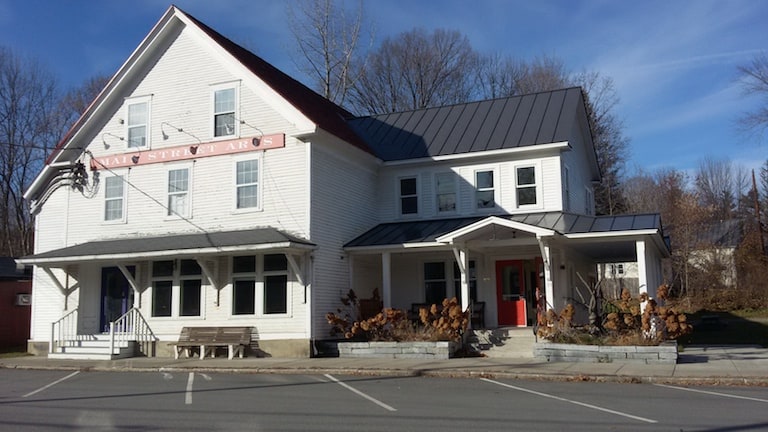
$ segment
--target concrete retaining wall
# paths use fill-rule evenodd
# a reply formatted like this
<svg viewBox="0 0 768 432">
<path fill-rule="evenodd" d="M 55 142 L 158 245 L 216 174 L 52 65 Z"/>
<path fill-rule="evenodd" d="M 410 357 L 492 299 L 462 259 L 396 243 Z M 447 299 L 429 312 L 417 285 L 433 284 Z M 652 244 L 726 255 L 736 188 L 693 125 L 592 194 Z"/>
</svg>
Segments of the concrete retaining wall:
<svg viewBox="0 0 768 432">
<path fill-rule="evenodd" d="M 678 349 L 676 341 L 669 341 L 657 346 L 608 346 L 547 343 L 535 343 L 533 349 L 534 357 L 551 361 L 610 363 L 614 361 L 654 364 L 663 363 L 676 363 L 678 358 Z"/>
<path fill-rule="evenodd" d="M 429 359 L 447 359 L 453 356 L 454 352 L 461 346 L 455 342 L 440 341 L 438 342 L 338 342 L 338 349 L 339 357 L 346 358 L 406 358 Z"/>
</svg>

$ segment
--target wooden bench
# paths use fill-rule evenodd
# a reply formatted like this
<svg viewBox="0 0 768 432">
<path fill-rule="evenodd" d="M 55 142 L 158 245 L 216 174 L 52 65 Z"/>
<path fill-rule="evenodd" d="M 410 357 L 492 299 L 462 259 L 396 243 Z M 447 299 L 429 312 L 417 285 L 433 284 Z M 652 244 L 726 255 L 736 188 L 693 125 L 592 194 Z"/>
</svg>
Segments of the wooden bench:
<svg viewBox="0 0 768 432">
<path fill-rule="evenodd" d="M 479 301 L 477 302 L 472 302 L 471 305 L 471 316 L 470 316 L 472 328 L 479 329 L 485 328 L 485 301 Z"/>
<path fill-rule="evenodd" d="M 190 358 L 191 348 L 199 348 L 199 358 L 203 360 L 206 356 L 215 357 L 216 348 L 221 347 L 228 347 L 228 358 L 232 360 L 237 353 L 243 359 L 245 348 L 251 344 L 251 335 L 252 327 L 183 327 L 177 342 L 170 344 L 175 346 L 175 358 L 178 359 L 182 351 L 184 352 L 186 357 Z"/>
</svg>

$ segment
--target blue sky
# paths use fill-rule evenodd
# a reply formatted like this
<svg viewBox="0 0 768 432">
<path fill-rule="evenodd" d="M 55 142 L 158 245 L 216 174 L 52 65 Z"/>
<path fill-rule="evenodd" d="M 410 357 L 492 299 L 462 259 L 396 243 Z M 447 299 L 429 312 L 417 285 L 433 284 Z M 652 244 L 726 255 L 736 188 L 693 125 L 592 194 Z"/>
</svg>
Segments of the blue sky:
<svg viewBox="0 0 768 432">
<path fill-rule="evenodd" d="M 744 0 L 645 0 L 641 1 L 615 0 L 440 0 L 366 0 L 364 8 L 379 40 L 416 27 L 457 29 L 468 37 L 473 47 L 482 53 L 504 53 L 528 60 L 540 54 L 559 56 L 572 71 L 594 70 L 613 79 L 621 101 L 617 109 L 630 142 L 628 172 L 637 167 L 650 170 L 660 167 L 693 170 L 703 157 L 726 158 L 747 168 L 758 168 L 768 157 L 768 139 L 738 133 L 735 123 L 738 115 L 762 102 L 757 96 L 741 94 L 736 66 L 745 64 L 760 51 L 768 51 L 768 1 Z M 170 4 L 154 0 L 108 1 L 0 0 L 0 44 L 41 61 L 65 87 L 78 85 L 95 74 L 113 74 L 136 47 Z M 286 22 L 284 2 L 271 0 L 177 0 L 174 4 L 294 77 L 301 79 L 291 58 L 293 39 Z"/>
</svg>

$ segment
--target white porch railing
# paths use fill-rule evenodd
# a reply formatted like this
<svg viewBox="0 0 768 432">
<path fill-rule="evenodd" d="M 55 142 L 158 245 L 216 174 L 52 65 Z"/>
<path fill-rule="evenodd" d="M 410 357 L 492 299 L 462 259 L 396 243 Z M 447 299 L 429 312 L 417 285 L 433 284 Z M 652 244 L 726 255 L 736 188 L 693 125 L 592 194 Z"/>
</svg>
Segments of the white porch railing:
<svg viewBox="0 0 768 432">
<path fill-rule="evenodd" d="M 76 339 L 78 334 L 77 330 L 78 322 L 78 309 L 74 309 L 56 321 L 51 324 L 51 331 L 49 345 L 49 353 L 54 353 L 60 346 L 62 342 Z"/>
<path fill-rule="evenodd" d="M 154 351 L 156 338 L 143 316 L 137 308 L 132 308 L 118 319 L 110 323 L 109 339 L 110 343 L 110 352 L 114 352 L 114 348 L 117 344 L 126 343 L 130 341 L 136 341 L 141 352 L 148 356 L 154 356 Z"/>
</svg>

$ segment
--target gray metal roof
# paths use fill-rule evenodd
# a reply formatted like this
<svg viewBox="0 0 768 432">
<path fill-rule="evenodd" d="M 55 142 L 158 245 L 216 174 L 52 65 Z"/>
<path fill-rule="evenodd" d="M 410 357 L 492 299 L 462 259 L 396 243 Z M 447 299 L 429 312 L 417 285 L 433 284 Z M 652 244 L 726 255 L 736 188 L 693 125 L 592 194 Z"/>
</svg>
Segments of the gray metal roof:
<svg viewBox="0 0 768 432">
<path fill-rule="evenodd" d="M 282 232 L 273 228 L 258 228 L 258 229 L 201 233 L 170 234 L 162 236 L 125 238 L 87 242 L 76 245 L 21 258 L 23 260 L 33 263 L 47 262 L 58 259 L 75 259 L 79 257 L 95 259 L 102 257 L 112 257 L 120 255 L 162 252 L 163 251 L 175 251 L 182 255 L 186 249 L 190 252 L 205 250 L 213 251 L 224 248 L 254 245 L 285 244 L 315 246 L 311 242 Z"/>
<path fill-rule="evenodd" d="M 550 229 L 562 234 L 595 234 L 613 232 L 656 230 L 661 233 L 661 220 L 658 214 L 625 215 L 613 216 L 590 216 L 559 212 L 548 212 L 520 215 L 514 215 L 496 216 L 540 228 Z M 346 244 L 347 248 L 358 247 L 395 245 L 413 243 L 435 242 L 438 237 L 486 218 L 487 216 L 390 223 L 380 224 Z"/>
<path fill-rule="evenodd" d="M 352 127 L 382 160 L 390 161 L 530 146 L 540 144 L 568 141 L 579 115 L 586 115 L 580 87 L 532 94 L 410 111 L 363 117 L 349 120 Z"/>
</svg>

